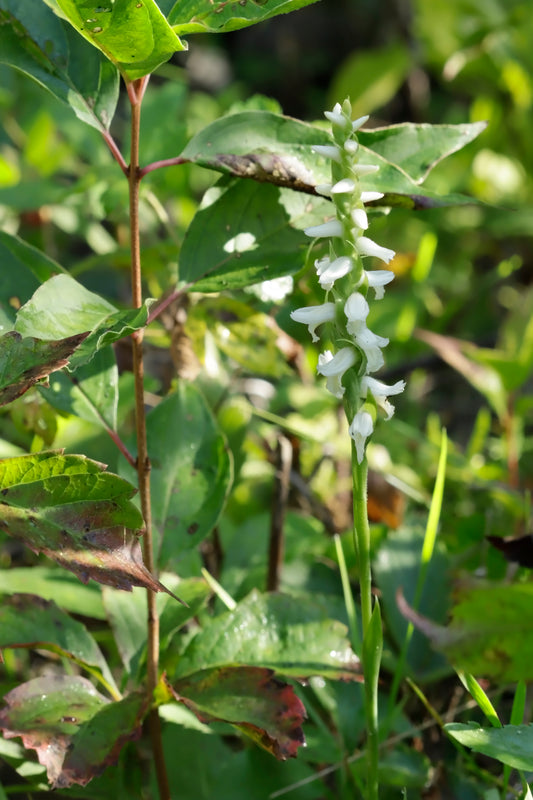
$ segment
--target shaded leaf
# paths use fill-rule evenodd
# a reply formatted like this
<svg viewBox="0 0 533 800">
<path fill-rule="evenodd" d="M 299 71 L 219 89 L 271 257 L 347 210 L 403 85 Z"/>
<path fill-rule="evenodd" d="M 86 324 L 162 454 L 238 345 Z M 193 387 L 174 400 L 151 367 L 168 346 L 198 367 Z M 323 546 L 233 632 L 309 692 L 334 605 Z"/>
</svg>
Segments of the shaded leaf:
<svg viewBox="0 0 533 800">
<path fill-rule="evenodd" d="M 60 8 L 79 34 L 96 47 L 116 66 L 128 81 L 132 81 L 151 73 L 159 66 L 170 58 L 174 52 L 186 49 L 163 15 L 154 0 L 103 0 L 93 3 L 86 0 L 56 0 Z"/>
<path fill-rule="evenodd" d="M 302 194 L 268 185 L 261 185 L 252 181 L 222 180 L 207 193 L 186 234 L 180 254 L 180 281 L 190 283 L 194 291 L 213 292 L 246 286 L 296 272 L 303 266 L 305 254 L 309 246 L 309 239 L 302 230 L 315 221 L 313 212 L 315 203 L 326 209 L 328 204 L 323 201 L 314 201 Z"/>
<path fill-rule="evenodd" d="M 160 568 L 178 564 L 183 553 L 197 546 L 211 531 L 219 519 L 232 481 L 232 465 L 226 442 L 202 396 L 193 385 L 180 380 L 176 392 L 169 395 L 147 415 L 147 429 L 149 453 L 151 462 L 151 481 L 156 558 Z M 133 469 L 125 464 L 121 473 L 133 480 Z"/>
<path fill-rule="evenodd" d="M 277 15 L 293 11 L 311 4 L 317 0 L 270 0 L 267 6 L 267 0 L 242 0 L 238 3 L 225 0 L 216 0 L 207 5 L 201 0 L 179 0 L 174 5 L 168 16 L 168 20 L 178 34 L 213 32 L 219 33 L 233 31 L 261 22 Z"/>
<path fill-rule="evenodd" d="M 304 707 L 292 688 L 274 677 L 273 670 L 254 667 L 227 667 L 205 670 L 176 682 L 172 688 L 175 697 L 195 713 L 202 722 L 225 721 L 240 729 L 262 747 L 280 759 L 296 757 L 298 748 L 306 743 L 301 726 L 306 715 Z"/>
<path fill-rule="evenodd" d="M 44 3 L 33 0 L 0 0 L 0 62 L 6 63 L 31 77 L 60 100 L 71 106 L 78 118 L 100 131 L 109 129 L 118 99 L 119 82 L 117 70 L 96 50 L 87 44 Z"/>
<path fill-rule="evenodd" d="M 87 337 L 90 332 L 84 332 L 62 339 L 45 341 L 31 337 L 23 337 L 15 331 L 11 331 L 0 337 L 0 406 L 9 403 L 26 392 L 41 379 L 65 366 L 74 352 Z"/>
<path fill-rule="evenodd" d="M 533 770 L 533 725 L 506 725 L 499 728 L 483 728 L 475 723 L 462 724 L 458 723 L 449 723 L 444 726 L 445 731 L 454 739 L 475 751 L 496 759 L 505 764 L 516 769 L 529 771 Z"/>
<path fill-rule="evenodd" d="M 89 330 L 91 332 L 69 363 L 69 369 L 73 370 L 89 362 L 96 351 L 144 326 L 147 321 L 149 300 L 141 308 L 119 311 L 110 303 L 98 295 L 88 290 L 68 275 L 57 275 L 40 286 L 29 300 L 18 312 L 15 327 L 17 331 L 23 335 L 46 339 L 56 339 L 58 334 L 66 336 Z M 61 297 L 61 306 L 57 302 L 57 297 Z"/>
<path fill-rule="evenodd" d="M 75 576 L 64 570 L 53 567 L 45 567 L 37 565 L 29 567 L 12 567 L 8 570 L 0 570 L 0 592 L 4 594 L 21 593 L 34 593 L 46 600 L 54 600 L 59 607 L 73 613 L 101 620 L 106 618 L 103 606 L 100 587 L 93 583 L 83 586 Z"/>
<path fill-rule="evenodd" d="M 264 596 L 253 590 L 234 610 L 220 615 L 207 622 L 190 643 L 181 657 L 175 675 L 180 678 L 203 669 L 233 665 L 253 665 L 267 667 L 286 676 L 298 678 L 320 675 L 328 678 L 349 680 L 358 679 L 360 674 L 360 662 L 349 646 L 346 626 L 339 621 L 328 618 L 319 604 L 309 597 L 304 598 L 272 593 Z"/>
<path fill-rule="evenodd" d="M 400 595 L 398 600 L 401 611 L 420 630 L 429 637 L 434 647 L 443 652 L 455 667 L 469 673 L 492 678 L 504 682 L 533 679 L 533 636 L 530 623 L 530 611 L 533 600 L 533 584 L 516 584 L 502 586 L 485 586 L 468 591 L 452 609 L 452 621 L 448 627 L 440 626 L 413 611 Z"/>
<path fill-rule="evenodd" d="M 64 788 L 74 783 L 85 785 L 108 766 L 116 762 L 121 749 L 127 741 L 139 735 L 142 719 L 146 711 L 146 701 L 142 694 L 132 694 L 120 701 L 111 703 L 96 691 L 90 682 L 78 676 L 48 676 L 29 681 L 8 693 L 4 699 L 7 705 L 0 713 L 0 725 L 6 737 L 21 736 L 25 747 L 36 750 L 39 762 L 46 767 L 49 779 L 54 788 Z"/>
<path fill-rule="evenodd" d="M 103 676 L 108 685 L 116 687 L 106 661 L 94 639 L 83 624 L 73 619 L 53 602 L 45 600 L 33 594 L 16 594 L 9 597 L 4 597 L 0 606 L 0 647 L 27 647 L 47 649 L 69 658 L 92 672 Z"/>
<path fill-rule="evenodd" d="M 18 238 L 4 231 L 0 231 L 0 262 L 2 266 L 0 273 L 0 310 L 8 324 L 5 328 L 11 328 L 16 316 L 16 310 L 30 298 L 40 284 L 57 274 L 65 271 L 57 263 L 48 258 L 45 254 Z"/>
<path fill-rule="evenodd" d="M 116 430 L 118 399 L 118 371 L 114 351 L 109 345 L 95 353 L 91 361 L 72 372 L 64 371 L 54 376 L 47 386 L 39 386 L 39 392 L 54 407 L 93 423 Z"/>
<path fill-rule="evenodd" d="M 82 456 L 62 454 L 50 451 L 0 461 L 0 530 L 22 541 L 36 552 L 43 553 L 76 574 L 84 583 L 91 579 L 129 591 L 132 586 L 143 586 L 156 591 L 165 590 L 162 585 L 154 580 L 143 564 L 138 538 L 129 529 L 139 529 L 142 524 L 142 516 L 130 499 L 136 490 L 133 486 L 118 476 L 105 472 L 105 466 Z"/>
</svg>

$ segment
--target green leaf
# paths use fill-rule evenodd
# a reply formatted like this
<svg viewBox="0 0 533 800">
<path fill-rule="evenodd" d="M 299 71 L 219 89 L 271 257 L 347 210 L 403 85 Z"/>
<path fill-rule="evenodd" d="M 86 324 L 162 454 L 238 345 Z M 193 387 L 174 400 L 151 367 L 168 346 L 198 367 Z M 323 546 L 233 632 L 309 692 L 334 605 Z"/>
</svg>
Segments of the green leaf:
<svg viewBox="0 0 533 800">
<path fill-rule="evenodd" d="M 168 396 L 147 415 L 147 431 L 149 452 L 151 463 L 151 480 L 153 515 L 156 538 L 155 548 L 159 568 L 177 565 L 183 553 L 197 546 L 211 531 L 216 524 L 223 509 L 232 480 L 232 467 L 227 445 L 202 396 L 193 385 L 180 381 L 176 392 Z M 122 474 L 133 479 L 132 467 L 124 466 Z"/>
<path fill-rule="evenodd" d="M 168 20 L 178 35 L 193 33 L 213 32 L 217 33 L 233 31 L 261 22 L 277 15 L 290 12 L 309 5 L 317 0 L 270 0 L 267 8 L 267 0 L 247 0 L 237 3 L 218 0 L 211 2 L 207 6 L 203 0 L 179 0 L 174 5 L 168 16 Z"/>
<path fill-rule="evenodd" d="M 439 125 L 404 123 L 381 128 L 363 129 L 358 132 L 358 138 L 361 145 L 376 153 L 401 169 L 416 183 L 422 183 L 433 168 L 445 158 L 465 147 L 486 129 L 488 123 L 482 122 L 455 125 L 447 124 Z"/>
<path fill-rule="evenodd" d="M 333 679 L 356 680 L 360 673 L 359 660 L 349 646 L 346 626 L 339 621 L 328 618 L 318 602 L 308 597 L 293 598 L 282 594 L 261 595 L 254 591 L 233 610 L 213 618 L 193 639 L 180 659 L 177 668 L 177 678 L 203 669 L 225 666 L 229 664 L 263 666 L 290 677 L 301 678 L 318 675 Z"/>
<path fill-rule="evenodd" d="M 0 713 L 0 726 L 8 737 L 21 736 L 25 747 L 36 750 L 40 763 L 44 765 L 53 788 L 65 788 L 74 783 L 85 785 L 107 766 L 115 762 L 123 745 L 129 740 L 139 735 L 141 722 L 146 710 L 145 694 L 132 694 L 119 702 L 111 703 L 96 691 L 90 682 L 78 676 L 47 676 L 28 681 L 10 692 L 4 698 L 6 706 Z"/>
<path fill-rule="evenodd" d="M 458 723 L 450 723 L 443 726 L 446 733 L 463 745 L 516 769 L 529 771 L 533 770 L 533 725 L 506 725 L 500 728 L 483 728 L 475 723 L 462 724 Z"/>
<path fill-rule="evenodd" d="M 54 407 L 83 419 L 116 431 L 118 398 L 118 370 L 113 349 L 108 346 L 96 352 L 90 363 L 80 367 L 71 373 L 64 371 L 53 376 L 48 387 L 39 386 L 40 393 Z"/>
<path fill-rule="evenodd" d="M 92 360 L 95 352 L 143 327 L 146 323 L 150 301 L 146 302 L 141 308 L 119 311 L 110 303 L 98 295 L 88 290 L 68 275 L 57 275 L 40 286 L 31 298 L 19 311 L 16 318 L 15 329 L 24 336 L 33 336 L 44 339 L 56 339 L 59 334 L 67 336 L 86 331 L 92 331 L 69 363 L 69 369 L 74 370 Z M 61 305 L 57 301 L 57 297 L 61 297 Z"/>
<path fill-rule="evenodd" d="M 207 192 L 201 207 L 188 229 L 180 254 L 180 281 L 190 284 L 195 291 L 214 292 L 246 286 L 296 272 L 303 266 L 305 255 L 310 239 L 302 232 L 305 227 L 313 223 L 315 217 L 310 215 L 310 198 L 299 193 L 269 185 L 261 185 L 251 181 L 222 180 Z M 323 207 L 325 201 L 316 201 Z"/>
<path fill-rule="evenodd" d="M 104 466 L 83 456 L 71 455 L 64 456 L 53 451 L 0 460 L 0 529 L 23 542 L 35 551 L 43 553 L 74 573 L 85 583 L 91 578 L 99 582 L 128 590 L 134 585 L 148 587 L 155 591 L 165 590 L 160 583 L 154 580 L 142 563 L 138 539 L 129 529 L 139 529 L 142 524 L 142 517 L 130 499 L 136 489 L 121 478 L 106 471 Z"/>
<path fill-rule="evenodd" d="M 174 52 L 187 49 L 167 22 L 154 0 L 102 0 L 98 3 L 87 0 L 56 0 L 59 6 L 69 21 L 84 38 L 100 50 L 116 66 L 127 81 L 133 81 L 153 72 L 159 66 L 170 59 Z"/>
<path fill-rule="evenodd" d="M 44 341 L 30 337 L 23 337 L 13 330 L 0 337 L 0 405 L 5 405 L 23 394 L 42 378 L 66 366 L 73 353 L 88 336 L 88 332 L 80 333 L 63 339 L 52 341 Z"/>
<path fill-rule="evenodd" d="M 258 744 L 281 760 L 291 757 L 296 757 L 298 748 L 306 743 L 301 726 L 306 715 L 304 706 L 290 686 L 273 677 L 273 670 L 254 667 L 226 667 L 206 670 L 178 681 L 172 688 L 177 700 L 183 703 L 196 714 L 202 722 L 221 721 L 230 723 L 249 736 Z"/>
<path fill-rule="evenodd" d="M 73 619 L 54 603 L 32 594 L 18 594 L 8 597 L 4 597 L 0 606 L 0 648 L 28 647 L 46 649 L 68 658 L 97 675 L 102 676 L 107 684 L 116 689 L 115 683 L 108 666 L 96 642 L 82 623 Z"/>
<path fill-rule="evenodd" d="M 106 619 L 102 601 L 101 590 L 97 584 L 91 583 L 86 586 L 82 585 L 75 576 L 58 568 L 35 566 L 29 567 L 12 567 L 8 570 L 0 570 L 0 593 L 6 594 L 19 593 L 35 593 L 45 600 L 54 600 L 58 606 L 72 613 L 100 620 Z"/>
<path fill-rule="evenodd" d="M 63 102 L 71 106 L 79 119 L 101 131 L 107 130 L 113 118 L 118 98 L 119 83 L 117 70 L 96 50 L 87 44 L 44 3 L 33 0 L 0 0 L 0 61 L 14 67 L 32 78 Z"/>
</svg>

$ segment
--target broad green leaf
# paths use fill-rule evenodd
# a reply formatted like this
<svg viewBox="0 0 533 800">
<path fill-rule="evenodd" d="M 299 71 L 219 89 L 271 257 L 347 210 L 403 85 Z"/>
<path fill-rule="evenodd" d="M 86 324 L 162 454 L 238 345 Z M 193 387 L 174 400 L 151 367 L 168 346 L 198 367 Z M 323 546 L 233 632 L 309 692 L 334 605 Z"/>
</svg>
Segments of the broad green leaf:
<svg viewBox="0 0 533 800">
<path fill-rule="evenodd" d="M 70 26 L 60 19 L 42 2 L 34 0 L 0 0 L 0 61 L 14 67 L 32 78 L 63 102 L 71 106 L 78 118 L 101 131 L 107 130 L 113 118 L 118 97 L 119 84 L 117 70 L 98 51 L 86 44 Z"/>
<path fill-rule="evenodd" d="M 119 70 L 127 81 L 133 81 L 153 72 L 159 66 L 170 59 L 174 52 L 187 49 L 167 22 L 154 0 L 102 0 L 98 3 L 87 0 L 57 0 L 58 5 L 68 20 L 83 37 L 102 52 Z"/>
<path fill-rule="evenodd" d="M 73 619 L 53 602 L 45 600 L 33 594 L 19 594 L 4 597 L 0 606 L 0 648 L 28 647 L 46 649 L 68 658 L 97 675 L 102 675 L 107 685 L 116 689 L 114 681 L 106 661 L 94 639 L 83 624 Z"/>
<path fill-rule="evenodd" d="M 53 788 L 66 788 L 74 783 L 85 785 L 108 765 L 115 763 L 122 747 L 129 740 L 139 735 L 141 722 L 147 710 L 145 694 L 132 694 L 120 701 L 111 703 L 96 691 L 90 682 L 78 676 L 45 676 L 22 684 L 5 696 L 6 707 L 0 712 L 0 725 L 6 737 L 21 736 L 25 747 L 36 750 L 39 762 L 44 765 Z"/>
<path fill-rule="evenodd" d="M 93 582 L 85 586 L 73 575 L 68 572 L 57 568 L 34 565 L 30 567 L 12 567 L 8 570 L 0 570 L 0 593 L 6 594 L 21 593 L 35 593 L 45 600 L 54 600 L 58 606 L 72 613 L 100 620 L 106 619 L 100 587 Z"/>
<path fill-rule="evenodd" d="M 313 194 L 317 184 L 331 182 L 330 161 L 313 153 L 312 144 L 334 144 L 327 130 L 267 111 L 246 111 L 217 119 L 193 137 L 182 152 L 181 157 L 205 167 L 239 177 L 245 177 Z M 464 146 L 484 129 L 485 123 L 458 126 L 450 125 L 434 126 L 407 124 L 359 132 L 360 148 L 360 164 L 378 164 L 380 171 L 360 180 L 363 190 L 376 190 L 384 193 L 385 197 L 374 205 L 399 206 L 409 208 L 423 208 L 476 202 L 471 198 L 460 195 L 441 196 L 420 187 L 428 172 L 445 157 Z"/>
<path fill-rule="evenodd" d="M 156 537 L 155 552 L 160 569 L 177 566 L 183 553 L 196 547 L 211 531 L 219 519 L 232 481 L 232 467 L 227 445 L 202 396 L 194 386 L 184 381 L 180 381 L 176 392 L 168 396 L 147 415 L 148 446 L 151 463 L 151 482 L 153 515 Z M 123 474 L 133 480 L 133 469 L 124 465 Z"/>
<path fill-rule="evenodd" d="M 431 764 L 426 755 L 400 743 L 379 757 L 379 777 L 380 783 L 389 786 L 396 786 L 406 797 L 406 787 L 417 787 L 421 789 L 427 784 L 431 774 Z"/>
<path fill-rule="evenodd" d="M 113 349 L 108 346 L 96 352 L 90 363 L 80 367 L 73 372 L 64 371 L 54 375 L 51 379 L 48 387 L 39 386 L 40 393 L 54 407 L 79 417 L 90 422 L 94 422 L 107 428 L 115 430 L 117 422 L 118 390 L 118 370 Z"/>
<path fill-rule="evenodd" d="M 172 688 L 176 698 L 194 712 L 202 722 L 217 721 L 229 722 L 249 736 L 258 744 L 281 760 L 291 757 L 296 757 L 298 748 L 306 743 L 301 726 L 306 716 L 305 709 L 292 687 L 274 678 L 272 670 L 255 667 L 226 667 L 206 670 L 176 682 Z"/>
<path fill-rule="evenodd" d="M 59 334 L 67 336 L 86 331 L 91 332 L 69 363 L 69 369 L 73 370 L 91 361 L 96 351 L 144 326 L 148 316 L 149 300 L 141 308 L 119 311 L 110 303 L 98 295 L 88 290 L 68 275 L 57 275 L 41 285 L 30 299 L 18 312 L 15 325 L 15 329 L 24 336 L 33 336 L 44 339 L 56 339 Z"/>
<path fill-rule="evenodd" d="M 360 672 L 359 660 L 349 646 L 346 626 L 339 621 L 328 618 L 319 603 L 310 597 L 292 597 L 281 594 L 261 595 L 254 591 L 233 610 L 216 617 L 209 621 L 190 643 L 178 663 L 176 677 L 180 678 L 203 669 L 233 665 L 250 665 L 267 667 L 287 676 L 298 678 L 320 675 L 333 679 L 357 680 Z"/>
<path fill-rule="evenodd" d="M 133 586 L 144 586 L 158 592 L 164 589 L 143 566 L 138 538 L 128 529 L 140 529 L 143 519 L 130 499 L 136 489 L 118 476 L 105 472 L 104 466 L 83 456 L 65 455 L 51 451 L 0 461 L 0 483 L 1 499 L 0 530 L 22 541 L 36 552 L 41 552 L 73 572 L 85 583 L 91 578 L 105 584 L 128 590 Z"/>
<path fill-rule="evenodd" d="M 215 0 L 207 5 L 201 0 L 177 0 L 168 15 L 168 20 L 178 35 L 193 33 L 213 32 L 218 33 L 232 31 L 258 23 L 280 14 L 287 13 L 305 7 L 317 0 L 270 0 L 267 6 L 267 0 L 242 0 L 238 3 L 233 2 L 229 3 L 224 0 Z"/>
<path fill-rule="evenodd" d="M 323 200 L 312 201 L 308 196 L 289 190 L 254 182 L 224 179 L 207 192 L 201 207 L 188 229 L 180 254 L 180 281 L 190 285 L 195 291 L 214 292 L 246 286 L 296 272 L 302 267 L 310 240 L 303 232 L 303 228 L 314 223 L 315 217 L 309 213 L 317 202 L 322 207 L 329 207 Z"/>
<path fill-rule="evenodd" d="M 514 584 L 508 585 L 485 586 L 468 591 L 452 609 L 452 621 L 447 628 L 438 625 L 406 608 L 403 613 L 430 639 L 434 647 L 443 652 L 454 666 L 462 671 L 504 682 L 527 681 L 533 678 L 533 637 L 530 624 L 530 610 L 533 599 L 533 584 Z"/>
<path fill-rule="evenodd" d="M 103 599 L 107 617 L 113 630 L 114 636 L 121 658 L 126 669 L 131 674 L 137 670 L 146 650 L 147 629 L 146 618 L 146 592 L 142 589 L 133 589 L 131 595 L 109 587 L 103 587 Z M 181 580 L 166 572 L 162 578 L 168 588 L 178 594 L 183 603 L 178 603 L 174 598 L 162 593 L 158 594 L 156 601 L 160 623 L 160 636 L 162 647 L 166 645 L 172 634 L 191 619 L 196 616 L 210 595 L 210 590 L 205 580 L 194 578 Z"/>
<path fill-rule="evenodd" d="M 0 273 L 0 311 L 4 317 L 5 322 L 10 321 L 9 328 L 14 323 L 17 309 L 28 300 L 41 284 L 58 273 L 64 272 L 63 268 L 49 258 L 43 253 L 20 239 L 4 231 L 0 231 L 0 262 L 2 266 Z"/>
<path fill-rule="evenodd" d="M 446 733 L 463 745 L 516 769 L 529 771 L 533 771 L 533 725 L 506 725 L 500 728 L 483 728 L 475 723 L 462 724 L 458 723 L 449 723 L 444 726 Z"/>
<path fill-rule="evenodd" d="M 5 405 L 23 394 L 41 379 L 66 366 L 73 353 L 88 336 L 88 332 L 78 334 L 54 341 L 45 341 L 30 337 L 23 337 L 13 330 L 0 337 L 0 405 Z"/>
</svg>

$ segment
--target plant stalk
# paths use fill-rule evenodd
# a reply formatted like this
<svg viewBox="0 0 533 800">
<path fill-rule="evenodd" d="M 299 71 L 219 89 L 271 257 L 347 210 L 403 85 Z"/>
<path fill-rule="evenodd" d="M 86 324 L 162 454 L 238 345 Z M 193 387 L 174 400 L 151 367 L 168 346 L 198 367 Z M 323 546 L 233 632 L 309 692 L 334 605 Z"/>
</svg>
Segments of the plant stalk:
<svg viewBox="0 0 533 800">
<path fill-rule="evenodd" d="M 143 329 L 132 334 L 133 365 L 135 394 L 138 486 L 145 529 L 143 540 L 143 555 L 145 565 L 151 574 L 155 575 L 150 486 L 150 462 L 148 453 L 144 396 Z M 139 189 L 141 177 L 139 162 L 139 147 L 141 104 L 148 77 L 144 77 L 127 86 L 131 105 L 131 142 L 130 163 L 128 171 L 130 224 L 131 270 L 132 300 L 134 307 L 139 308 L 143 303 L 142 290 L 139 215 Z M 147 588 L 148 628 L 147 659 L 147 694 L 151 701 L 158 681 L 159 639 L 159 621 L 156 605 L 156 593 Z M 170 800 L 170 791 L 163 751 L 160 718 L 156 707 L 149 712 L 148 721 L 160 798 L 162 800 Z"/>
<path fill-rule="evenodd" d="M 359 465 L 354 443 L 352 441 L 352 466 L 354 529 L 354 544 L 358 560 L 363 644 L 362 653 L 362 662 L 365 685 L 365 712 L 367 732 L 367 793 L 366 800 L 378 800 L 379 792 L 378 770 L 379 756 L 378 721 L 378 699 L 377 695 L 379 666 L 375 658 L 367 658 L 365 645 L 369 632 L 372 617 L 373 605 L 370 551 L 370 531 L 367 510 L 367 485 L 368 469 L 366 456 Z"/>
</svg>

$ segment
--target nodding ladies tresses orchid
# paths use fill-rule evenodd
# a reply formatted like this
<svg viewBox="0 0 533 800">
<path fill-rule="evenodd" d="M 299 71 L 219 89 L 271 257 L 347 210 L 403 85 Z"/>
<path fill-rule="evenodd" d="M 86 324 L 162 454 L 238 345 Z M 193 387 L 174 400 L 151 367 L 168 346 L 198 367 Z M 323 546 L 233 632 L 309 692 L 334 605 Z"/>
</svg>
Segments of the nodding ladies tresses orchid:
<svg viewBox="0 0 533 800">
<path fill-rule="evenodd" d="M 361 155 L 356 133 L 369 117 L 362 117 L 352 122 L 350 101 L 346 100 L 324 114 L 332 126 L 333 144 L 313 146 L 314 153 L 331 161 L 331 183 L 316 186 L 317 194 L 330 198 L 336 214 L 330 219 L 306 229 L 305 234 L 316 239 L 329 239 L 329 254 L 314 261 L 320 286 L 327 293 L 325 304 L 295 310 L 290 314 L 293 320 L 307 324 L 313 341 L 320 340 L 315 329 L 323 323 L 335 351 L 327 348 L 319 357 L 317 372 L 327 378 L 327 389 L 344 403 L 349 422 L 349 432 L 354 442 L 357 460 L 360 465 L 365 457 L 367 439 L 373 434 L 377 410 L 384 412 L 385 419 L 390 419 L 395 409 L 386 397 L 402 392 L 406 382 L 401 381 L 389 386 L 369 376 L 384 364 L 382 350 L 388 343 L 388 339 L 369 330 L 366 323 L 369 312 L 368 293 L 372 288 L 377 301 L 384 296 L 385 286 L 393 280 L 394 272 L 385 269 L 365 270 L 362 258 L 375 257 L 388 264 L 395 255 L 394 251 L 378 244 L 365 235 L 370 222 L 365 204 L 382 198 L 383 194 L 376 191 L 362 191 L 360 181 L 380 170 L 378 165 L 359 162 Z"/>
</svg>

